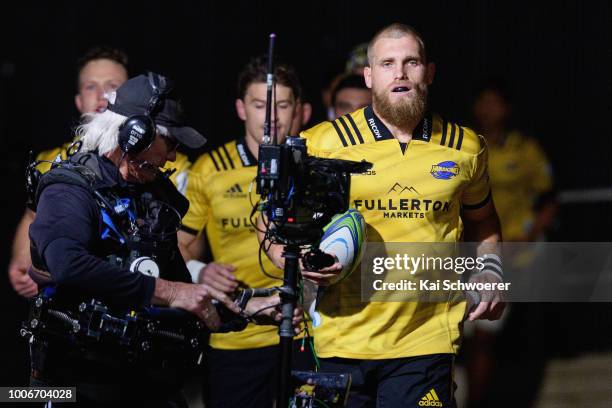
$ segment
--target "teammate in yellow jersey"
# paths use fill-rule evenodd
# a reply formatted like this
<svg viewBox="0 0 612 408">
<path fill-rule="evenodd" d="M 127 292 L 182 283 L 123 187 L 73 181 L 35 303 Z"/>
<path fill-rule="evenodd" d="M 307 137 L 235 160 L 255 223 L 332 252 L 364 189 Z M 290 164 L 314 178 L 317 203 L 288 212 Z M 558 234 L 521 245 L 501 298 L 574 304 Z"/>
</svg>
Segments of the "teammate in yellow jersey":
<svg viewBox="0 0 612 408">
<path fill-rule="evenodd" d="M 281 285 L 281 281 L 268 277 L 261 271 L 258 258 L 259 246 L 255 232 L 249 219 L 252 209 L 252 202 L 249 197 L 250 183 L 256 178 L 258 149 L 263 137 L 266 99 L 266 59 L 256 57 L 245 67 L 239 76 L 236 109 L 239 117 L 244 123 L 244 135 L 200 157 L 189 171 L 186 195 L 191 204 L 179 235 L 179 243 L 186 260 L 200 259 L 202 250 L 202 234 L 206 234 L 211 248 L 213 260 L 202 269 L 196 268 L 194 275 L 199 275 L 199 282 L 208 284 L 221 291 L 230 292 L 240 287 L 271 287 Z M 276 384 L 274 380 L 279 362 L 277 328 L 273 326 L 258 326 L 250 324 L 242 333 L 211 334 L 209 351 L 206 364 L 207 387 L 205 394 L 207 408 L 226 407 L 270 407 L 273 403 Z M 298 106 L 301 94 L 299 80 L 293 68 L 284 64 L 275 64 L 276 94 L 272 122 L 281 143 L 296 120 L 300 120 Z M 313 366 L 310 351 L 298 352 L 303 340 L 295 341 L 294 368 L 309 369 Z M 277 268 L 263 255 L 264 267 L 268 274 L 282 278 L 283 272 Z M 190 270 L 198 263 L 189 261 Z"/>
<path fill-rule="evenodd" d="M 334 113 L 334 119 L 371 104 L 372 98 L 370 89 L 366 86 L 363 75 L 349 74 L 342 78 L 338 84 L 334 88 L 331 97 L 332 105 Z"/>
<path fill-rule="evenodd" d="M 487 154 L 485 142 L 471 130 L 444 120 L 427 109 L 428 86 L 433 82 L 435 67 L 427 58 L 422 38 L 412 27 L 395 23 L 378 32 L 368 46 L 368 66 L 364 71 L 365 82 L 372 90 L 372 105 L 303 132 L 310 154 L 322 157 L 370 161 L 373 169 L 352 178 L 350 204 L 362 213 L 367 224 L 368 241 L 395 242 L 458 242 L 461 238 L 463 225 L 466 241 L 492 244 L 501 241 L 499 221 L 492 201 L 487 172 Z M 322 323 L 314 330 L 317 354 L 322 357 L 322 371 L 351 372 L 353 381 L 349 407 L 372 407 L 377 406 L 414 407 L 433 390 L 439 398 L 436 406 L 454 407 L 452 369 L 461 336 L 461 324 L 466 314 L 466 302 L 429 303 L 407 302 L 361 302 L 360 273 L 354 273 L 336 284 L 328 285 L 342 267 L 337 264 L 317 272 L 301 271 L 304 277 L 327 287 L 317 307 Z M 499 319 L 505 305 L 501 293 L 481 294 L 482 301 L 467 311 L 468 319 Z M 501 269 L 477 273 L 470 279 L 477 282 L 500 282 Z M 275 245 L 269 253 L 275 264 L 282 266 L 281 247 Z"/>
<path fill-rule="evenodd" d="M 500 220 L 504 240 L 521 242 L 539 240 L 545 240 L 547 233 L 554 221 L 558 210 L 553 191 L 553 180 L 551 167 L 547 157 L 537 141 L 511 126 L 513 108 L 511 91 L 505 81 L 498 79 L 489 79 L 480 89 L 475 99 L 473 110 L 476 129 L 486 137 L 489 150 L 489 171 L 493 194 Z M 470 406 L 487 406 L 487 398 L 495 398 L 489 391 L 494 378 L 498 378 L 502 363 L 494 353 L 496 344 L 504 334 L 503 327 L 527 327 L 539 324 L 533 316 L 545 315 L 541 311 L 547 306 L 536 303 L 530 304 L 514 304 L 505 314 L 504 319 L 493 322 L 479 321 L 471 327 L 466 326 L 466 338 L 463 345 L 469 382 L 469 392 Z M 527 363 L 520 380 L 520 406 L 530 406 L 537 396 L 537 389 L 542 380 L 546 359 L 546 351 L 542 348 L 532 345 L 521 350 L 521 356 Z M 515 270 L 523 265 L 514 265 Z"/>
<path fill-rule="evenodd" d="M 103 112 L 107 106 L 106 94 L 114 91 L 128 79 L 128 60 L 126 55 L 118 49 L 97 46 L 90 49 L 80 58 L 77 64 L 78 78 L 77 87 L 78 91 L 75 97 L 75 106 L 80 114 L 99 112 Z M 12 256 L 8 269 L 9 279 L 16 292 L 23 296 L 28 297 L 34 296 L 38 291 L 37 286 L 28 275 L 27 271 L 31 263 L 28 233 L 29 227 L 35 217 L 35 213 L 31 209 L 26 209 L 17 227 L 13 244 Z M 184 192 L 186 176 L 186 170 L 190 164 L 187 156 L 177 153 L 175 162 L 166 164 L 177 171 L 170 177 L 180 191 Z M 72 142 L 68 142 L 62 146 L 42 152 L 35 159 L 53 162 L 59 156 L 61 161 L 67 159 L 67 149 Z M 48 171 L 51 165 L 50 163 L 42 163 L 36 168 L 42 172 Z"/>
<path fill-rule="evenodd" d="M 508 127 L 512 110 L 509 93 L 504 83 L 499 80 L 490 80 L 479 93 L 474 106 L 474 113 L 477 129 L 486 137 L 489 149 L 489 170 L 493 194 L 500 220 L 505 241 L 533 241 L 545 234 L 553 222 L 557 207 L 552 199 L 553 182 L 551 166 L 545 153 L 536 140 L 515 129 Z"/>
</svg>

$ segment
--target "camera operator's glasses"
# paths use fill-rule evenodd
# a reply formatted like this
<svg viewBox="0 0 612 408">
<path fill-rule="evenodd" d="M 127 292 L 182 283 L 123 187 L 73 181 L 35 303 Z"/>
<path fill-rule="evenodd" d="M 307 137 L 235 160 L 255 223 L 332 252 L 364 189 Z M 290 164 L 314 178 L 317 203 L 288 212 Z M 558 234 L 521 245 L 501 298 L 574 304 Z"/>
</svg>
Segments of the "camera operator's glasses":
<svg viewBox="0 0 612 408">
<path fill-rule="evenodd" d="M 170 135 L 168 136 L 162 136 L 163 139 L 166 145 L 167 149 L 169 153 L 177 150 L 179 142 L 175 138 Z"/>
</svg>

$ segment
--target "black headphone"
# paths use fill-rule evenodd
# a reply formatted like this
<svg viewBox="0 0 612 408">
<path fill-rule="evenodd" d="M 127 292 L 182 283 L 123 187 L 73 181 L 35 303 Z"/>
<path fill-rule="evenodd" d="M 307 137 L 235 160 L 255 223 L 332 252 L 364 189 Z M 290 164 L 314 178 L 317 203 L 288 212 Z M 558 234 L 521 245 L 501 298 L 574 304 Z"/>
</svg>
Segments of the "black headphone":
<svg viewBox="0 0 612 408">
<path fill-rule="evenodd" d="M 120 149 L 124 152 L 135 155 L 145 150 L 150 147 L 155 139 L 156 131 L 156 126 L 152 116 L 158 108 L 160 103 L 167 93 L 166 80 L 163 76 L 150 72 L 149 71 L 148 76 L 149 83 L 153 91 L 153 94 L 148 103 L 147 108 L 143 114 L 129 116 L 120 126 L 118 130 L 118 141 Z"/>
</svg>

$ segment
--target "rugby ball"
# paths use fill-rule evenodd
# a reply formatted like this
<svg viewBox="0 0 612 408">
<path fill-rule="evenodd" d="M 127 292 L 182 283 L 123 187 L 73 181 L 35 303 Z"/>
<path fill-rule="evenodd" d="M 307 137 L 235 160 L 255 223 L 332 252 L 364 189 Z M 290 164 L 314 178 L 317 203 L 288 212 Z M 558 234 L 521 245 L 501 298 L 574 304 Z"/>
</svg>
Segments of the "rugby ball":
<svg viewBox="0 0 612 408">
<path fill-rule="evenodd" d="M 336 256 L 343 267 L 341 272 L 338 276 L 332 283 L 338 282 L 350 275 L 356 267 L 361 262 L 363 244 L 366 236 L 366 228 L 364 219 L 360 212 L 354 209 L 350 209 L 344 213 L 334 216 L 332 220 L 324 229 L 324 233 L 318 248 L 322 251 Z"/>
</svg>

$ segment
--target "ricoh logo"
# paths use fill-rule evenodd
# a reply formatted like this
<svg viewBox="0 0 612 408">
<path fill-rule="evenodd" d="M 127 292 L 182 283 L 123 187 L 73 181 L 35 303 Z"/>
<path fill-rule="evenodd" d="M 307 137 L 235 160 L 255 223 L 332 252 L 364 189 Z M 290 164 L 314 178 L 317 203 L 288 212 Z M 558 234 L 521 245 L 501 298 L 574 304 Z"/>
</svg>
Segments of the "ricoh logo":
<svg viewBox="0 0 612 408">
<path fill-rule="evenodd" d="M 250 163 L 248 156 L 244 147 L 245 146 L 241 144 L 237 144 L 237 149 L 241 158 L 241 159 L 245 165 L 249 165 Z"/>
<path fill-rule="evenodd" d="M 369 120 L 368 118 L 368 122 L 372 131 L 374 132 L 375 136 L 377 139 L 381 138 L 381 135 L 379 130 L 375 122 L 374 118 L 370 118 Z"/>
<path fill-rule="evenodd" d="M 425 141 L 429 140 L 429 122 L 426 117 L 423 123 L 423 132 L 422 136 Z"/>
</svg>

